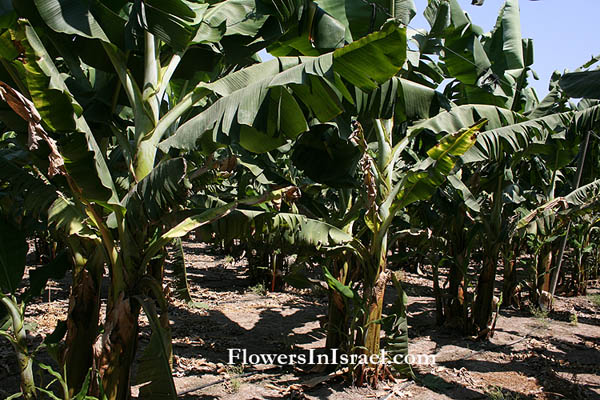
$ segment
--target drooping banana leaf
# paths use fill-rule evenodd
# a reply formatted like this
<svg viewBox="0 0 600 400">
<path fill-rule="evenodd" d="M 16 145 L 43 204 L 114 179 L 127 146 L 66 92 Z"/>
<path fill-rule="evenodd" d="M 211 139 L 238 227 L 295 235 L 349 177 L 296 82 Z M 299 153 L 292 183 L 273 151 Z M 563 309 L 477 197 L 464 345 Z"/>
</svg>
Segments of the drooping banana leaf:
<svg viewBox="0 0 600 400">
<path fill-rule="evenodd" d="M 126 210 L 126 215 L 128 222 L 132 226 L 138 225 L 142 221 L 149 223 L 156 222 L 167 212 L 169 208 L 179 205 L 183 202 L 187 190 L 183 181 L 186 173 L 186 161 L 182 158 L 177 158 L 164 161 L 158 164 L 150 173 L 134 186 L 124 198 L 122 202 L 123 206 Z"/>
<path fill-rule="evenodd" d="M 459 129 L 463 126 L 470 126 L 481 118 L 488 119 L 486 130 L 479 135 L 476 145 L 464 155 L 463 161 L 467 163 L 482 161 L 494 161 L 501 158 L 504 152 L 516 152 L 523 151 L 533 143 L 544 143 L 546 138 L 550 133 L 563 131 L 570 128 L 579 126 L 583 129 L 595 126 L 600 120 L 600 108 L 596 106 L 575 112 L 569 111 L 549 115 L 529 120 L 524 116 L 496 106 L 480 105 L 467 105 L 457 107 L 413 126 L 409 128 L 409 134 L 414 135 L 424 130 L 428 130 L 437 134 L 451 132 Z"/>
<path fill-rule="evenodd" d="M 270 54 L 277 57 L 294 55 L 315 56 L 342 46 L 352 41 L 346 35 L 347 31 L 345 25 L 323 10 L 320 5 L 312 1 L 294 0 L 262 0 L 266 5 L 270 5 L 274 10 L 273 14 L 277 16 L 280 27 L 287 27 L 287 32 L 274 43 L 270 44 L 267 49 Z"/>
<path fill-rule="evenodd" d="M 408 355 L 408 320 L 406 312 L 408 302 L 408 298 L 396 276 L 392 273 L 392 280 L 395 288 L 397 297 L 389 311 L 391 313 L 385 317 L 382 322 L 385 333 L 385 347 L 390 359 L 394 360 L 398 358 L 403 359 Z M 392 363 L 394 368 L 399 374 L 413 377 L 413 373 L 410 364 L 406 363 Z"/>
<path fill-rule="evenodd" d="M 177 398 L 177 393 L 172 374 L 172 354 L 171 335 L 168 318 L 164 312 L 159 316 L 153 302 L 140 296 L 135 296 L 142 306 L 152 329 L 150 340 L 139 361 L 136 377 L 136 383 L 144 385 L 140 387 L 140 396 L 144 398 L 161 400 L 160 399 L 173 400 Z M 162 299 L 161 303 L 166 300 Z"/>
<path fill-rule="evenodd" d="M 411 169 L 395 187 L 394 192 L 397 193 L 393 202 L 395 208 L 399 210 L 416 201 L 427 199 L 432 196 L 436 189 L 444 182 L 446 178 L 452 171 L 458 158 L 464 155 L 476 142 L 479 133 L 488 120 L 482 120 L 468 128 L 460 130 L 456 133 L 447 135 L 435 146 L 428 151 L 428 158 L 418 163 Z"/>
<path fill-rule="evenodd" d="M 570 204 L 575 206 L 582 205 L 591 201 L 596 200 L 600 197 L 600 178 L 594 181 L 579 188 L 574 190 L 565 197 L 566 201 Z"/>
<path fill-rule="evenodd" d="M 208 233 L 214 233 L 219 240 L 229 241 L 236 239 L 264 243 L 280 248 L 288 248 L 296 253 L 305 251 L 312 255 L 315 251 L 327 251 L 342 248 L 348 249 L 357 255 L 361 255 L 362 247 L 353 238 L 350 234 L 325 222 L 299 214 L 238 209 L 210 224 L 199 228 L 199 234 L 207 236 Z"/>
<path fill-rule="evenodd" d="M 33 0 L 39 14 L 46 24 L 52 29 L 57 32 L 77 35 L 92 39 L 98 39 L 109 43 L 114 42 L 119 45 L 119 38 L 117 34 L 110 35 L 119 29 L 124 29 L 125 22 L 117 15 L 109 11 L 99 2 L 85 2 L 74 0 Z"/>
<path fill-rule="evenodd" d="M 393 24 L 387 24 L 382 30 L 342 48 L 318 57 L 287 58 L 275 59 L 240 71 L 210 84 L 202 84 L 196 91 L 207 93 L 217 93 L 222 97 L 207 109 L 181 126 L 173 136 L 163 141 L 159 147 L 164 151 L 173 148 L 188 150 L 195 149 L 199 143 L 229 142 L 236 139 L 233 135 L 255 135 L 255 130 L 272 137 L 294 138 L 308 129 L 307 118 L 315 117 L 324 123 L 342 113 L 342 98 L 352 99 L 343 84 L 343 80 L 364 90 L 372 90 L 398 72 L 404 62 L 406 51 L 405 30 Z M 309 109 L 309 115 L 303 115 L 300 104 Z M 275 142 L 273 148 L 278 147 L 279 143 Z M 252 132 L 245 128 L 252 126 Z"/>
<path fill-rule="evenodd" d="M 600 178 L 573 191 L 566 196 L 558 197 L 540 206 L 526 214 L 517 222 L 516 229 L 518 230 L 522 229 L 535 222 L 541 218 L 545 218 L 548 214 L 557 215 L 556 210 L 564 210 L 558 214 L 567 218 L 572 214 L 579 214 L 597 209 L 600 201 Z"/>
<path fill-rule="evenodd" d="M 49 27 L 56 32 L 79 36 L 89 39 L 96 39 L 123 49 L 126 37 L 125 32 L 131 31 L 131 24 L 138 25 L 154 34 L 163 41 L 177 50 L 184 50 L 195 36 L 204 14 L 208 8 L 208 4 L 197 4 L 180 0 L 174 0 L 167 2 L 154 0 L 144 1 L 141 6 L 133 5 L 128 21 L 105 4 L 101 2 L 91 2 L 67 0 L 34 0 L 35 5 L 40 16 Z"/>
<path fill-rule="evenodd" d="M 185 253 L 183 249 L 181 238 L 174 239 L 174 252 L 172 264 L 173 266 L 173 271 L 175 279 L 175 296 L 181 300 L 189 303 L 193 301 L 190 292 L 187 276 L 187 272 L 185 258 Z"/>
<path fill-rule="evenodd" d="M 158 38 L 178 51 L 184 50 L 194 40 L 200 26 L 205 26 L 202 23 L 203 18 L 210 4 L 195 3 L 179 0 L 168 1 L 154 0 L 147 0 L 142 3 L 145 7 L 139 7 L 139 16 L 130 16 L 130 21 L 132 17 L 138 17 L 142 23 L 143 27 L 151 32 Z"/>
<path fill-rule="evenodd" d="M 63 232 L 68 236 L 76 235 L 82 237 L 92 239 L 97 239 L 98 237 L 86 222 L 87 216 L 84 211 L 73 202 L 73 201 L 61 196 L 56 199 L 50 206 L 48 210 L 48 222 L 50 226 L 58 231 Z"/>
<path fill-rule="evenodd" d="M 366 93 L 356 89 L 356 111 L 358 116 L 385 119 L 394 118 L 395 125 L 408 121 L 424 120 L 436 116 L 443 110 L 451 111 L 451 102 L 441 93 L 428 87 L 402 78 L 394 77 L 374 90 Z"/>
<path fill-rule="evenodd" d="M 345 37 L 348 42 L 358 39 L 380 28 L 391 15 L 391 11 L 389 8 L 389 1 L 379 0 L 375 0 L 371 2 L 355 1 L 350 2 L 346 1 L 330 0 L 318 0 L 319 6 L 343 24 L 346 28 L 346 32 Z M 402 21 L 407 23 L 409 21 Z"/>
<path fill-rule="evenodd" d="M 487 130 L 500 128 L 501 127 L 527 121 L 526 117 L 501 107 L 486 105 L 465 105 L 454 107 L 446 112 L 442 111 L 437 115 L 433 117 L 415 124 L 409 128 L 409 134 L 414 135 L 424 130 L 428 130 L 438 135 L 443 135 L 458 131 L 466 126 L 471 126 L 476 122 L 484 118 L 488 121 L 486 126 Z"/>
<path fill-rule="evenodd" d="M 568 73 L 563 76 L 560 81 L 561 88 L 570 96 L 576 98 L 600 99 L 600 70 L 595 70 L 591 71 L 587 71 Z"/>
<path fill-rule="evenodd" d="M 255 0 L 230 0 L 226 1 L 213 2 L 209 8 L 203 16 L 202 22 L 193 40 L 193 43 L 219 42 L 223 37 L 237 35 L 255 37 L 266 22 L 269 16 L 264 9 L 262 10 L 257 9 L 257 2 L 260 7 L 260 3 Z"/>
</svg>

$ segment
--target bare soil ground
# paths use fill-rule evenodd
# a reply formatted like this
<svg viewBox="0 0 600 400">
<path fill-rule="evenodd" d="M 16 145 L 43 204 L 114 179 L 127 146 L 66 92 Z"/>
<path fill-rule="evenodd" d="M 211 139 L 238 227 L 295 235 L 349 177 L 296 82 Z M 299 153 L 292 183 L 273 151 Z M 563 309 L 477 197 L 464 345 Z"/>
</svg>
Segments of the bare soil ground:
<svg viewBox="0 0 600 400">
<path fill-rule="evenodd" d="M 588 297 L 558 298 L 548 318 L 522 311 L 501 310 L 494 337 L 488 342 L 476 342 L 435 326 L 431 281 L 422 275 L 406 273 L 404 280 L 409 297 L 410 352 L 414 354 L 436 354 L 436 365 L 414 367 L 417 382 L 403 381 L 384 383 L 378 389 L 356 388 L 339 376 L 324 380 L 327 373 L 286 366 L 239 367 L 227 365 L 229 348 L 246 348 L 248 353 L 295 353 L 324 347 L 325 335 L 319 324 L 327 312 L 325 292 L 296 291 L 264 294 L 253 291 L 245 263 L 238 263 L 202 244 L 186 243 L 185 247 L 193 299 L 201 305 L 192 308 L 174 299 L 169 311 L 172 324 L 175 383 L 183 399 L 531 399 L 600 399 L 600 307 Z M 26 308 L 31 348 L 35 348 L 66 315 L 69 277 L 59 282 L 53 282 L 42 299 Z M 8 341 L 0 338 L 0 399 L 18 390 L 18 375 L 14 353 Z M 147 322 L 142 320 L 141 347 L 149 341 L 149 330 Z M 53 363 L 42 351 L 38 357 L 43 363 Z M 393 291 L 390 287 L 387 301 L 392 301 Z"/>
</svg>

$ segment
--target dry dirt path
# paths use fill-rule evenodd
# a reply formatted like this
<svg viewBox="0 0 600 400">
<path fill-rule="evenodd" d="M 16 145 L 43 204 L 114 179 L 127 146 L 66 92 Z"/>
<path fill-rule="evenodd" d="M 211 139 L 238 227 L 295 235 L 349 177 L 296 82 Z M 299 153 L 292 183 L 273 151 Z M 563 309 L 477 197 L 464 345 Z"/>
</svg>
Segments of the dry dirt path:
<svg viewBox="0 0 600 400">
<path fill-rule="evenodd" d="M 301 384 L 324 375 L 290 367 L 239 368 L 227 366 L 229 348 L 246 348 L 249 353 L 295 353 L 324 347 L 324 333 L 319 325 L 326 312 L 325 292 L 258 293 L 252 289 L 245 265 L 215 252 L 208 246 L 187 242 L 185 247 L 193 299 L 201 305 L 193 309 L 174 299 L 169 311 L 172 324 L 175 382 L 184 399 L 421 399 L 600 399 L 600 308 L 587 297 L 557 299 L 555 311 L 545 320 L 531 316 L 528 312 L 502 311 L 498 319 L 496 333 L 489 343 L 476 342 L 437 328 L 434 323 L 434 306 L 430 281 L 419 274 L 405 274 L 404 281 L 409 296 L 410 352 L 415 353 L 436 354 L 437 365 L 414 368 L 419 381 L 382 385 L 379 389 L 353 388 L 339 377 L 313 387 L 302 387 Z M 34 346 L 54 329 L 57 321 L 65 318 L 68 290 L 68 278 L 60 282 L 54 282 L 45 296 L 27 308 L 27 322 L 31 325 L 30 340 Z M 17 390 L 16 362 L 10 344 L 3 337 L 0 341 L 0 399 Z M 141 347 L 149 340 L 149 326 L 142 319 Z M 573 314 L 577 315 L 577 323 L 570 322 Z M 44 363 L 50 361 L 41 354 Z"/>
</svg>

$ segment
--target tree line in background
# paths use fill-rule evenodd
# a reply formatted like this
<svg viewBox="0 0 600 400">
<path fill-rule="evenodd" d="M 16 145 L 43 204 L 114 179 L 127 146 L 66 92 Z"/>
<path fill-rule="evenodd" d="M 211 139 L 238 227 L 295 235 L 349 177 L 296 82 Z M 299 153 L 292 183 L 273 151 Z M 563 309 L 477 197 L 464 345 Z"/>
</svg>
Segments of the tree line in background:
<svg viewBox="0 0 600 400">
<path fill-rule="evenodd" d="M 572 295 L 584 294 L 589 280 L 598 278 L 598 145 L 596 131 L 600 117 L 598 76 L 594 58 L 577 72 L 552 76 L 549 95 L 539 100 L 527 81 L 533 77 L 533 42 L 520 36 L 518 0 L 506 0 L 494 29 L 487 34 L 471 22 L 456 0 L 430 0 L 424 14 L 431 29 L 417 30 L 408 27 L 416 12 L 413 0 L 344 2 L 335 0 L 126 1 L 6 0 L 0 2 L 0 102 L 0 283 L 3 318 L 1 333 L 13 343 L 21 371 L 21 393 L 14 396 L 127 399 L 132 384 L 141 384 L 142 398 L 175 398 L 167 295 L 164 286 L 165 268 L 173 268 L 178 284 L 173 294 L 193 305 L 185 272 L 185 254 L 180 239 L 192 231 L 197 240 L 217 244 L 234 256 L 247 258 L 253 275 L 266 278 L 271 291 L 289 285 L 306 289 L 316 283 L 308 277 L 317 270 L 329 289 L 327 347 L 362 354 L 378 354 L 382 345 L 392 354 L 408 353 L 406 299 L 398 270 L 431 264 L 438 323 L 485 340 L 493 331 L 493 315 L 501 307 L 531 304 L 547 308 L 556 290 Z M 47 280 L 62 278 L 70 270 L 72 278 L 68 314 L 37 350 L 28 349 L 23 308 L 43 293 Z M 44 348 L 56 359 L 60 373 L 44 363 L 38 365 L 56 378 L 56 388 L 38 387 L 32 374 L 36 353 Z M 351 369 L 354 382 L 374 385 L 393 371 L 366 365 Z M 33 239 L 45 265 L 29 271 L 29 281 L 23 281 L 29 239 Z M 139 317 L 146 315 L 153 333 L 141 356 L 138 352 Z M 385 311 L 383 297 L 390 281 L 396 289 L 397 300 Z M 264 48 L 276 58 L 262 63 L 257 53 Z M 109 298 L 101 298 L 101 281 L 108 276 Z M 412 375 L 409 365 L 397 365 L 397 373 Z M 501 296 L 494 295 L 502 271 Z M 102 302 L 106 303 L 105 319 L 100 319 Z"/>
</svg>

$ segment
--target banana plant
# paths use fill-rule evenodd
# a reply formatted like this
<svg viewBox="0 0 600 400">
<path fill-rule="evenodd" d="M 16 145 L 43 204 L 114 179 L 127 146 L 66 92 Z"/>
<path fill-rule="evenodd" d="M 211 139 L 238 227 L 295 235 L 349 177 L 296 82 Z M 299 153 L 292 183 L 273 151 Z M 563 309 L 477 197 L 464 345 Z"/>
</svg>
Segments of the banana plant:
<svg viewBox="0 0 600 400">
<path fill-rule="evenodd" d="M 339 207 L 345 212 L 341 223 L 346 230 L 365 244 L 359 257 L 342 259 L 334 265 L 335 269 L 325 271 L 326 279 L 335 296 L 331 296 L 328 337 L 328 345 L 336 345 L 349 337 L 353 343 L 344 347 L 352 351 L 370 356 L 380 352 L 380 335 L 382 324 L 387 326 L 387 346 L 394 354 L 406 354 L 408 347 L 407 324 L 403 291 L 398 281 L 394 281 L 400 298 L 391 316 L 383 317 L 383 298 L 386 286 L 392 276 L 387 268 L 388 238 L 395 217 L 399 215 L 412 203 L 428 199 L 453 171 L 456 160 L 475 143 L 479 130 L 484 126 L 485 120 L 475 124 L 471 127 L 442 137 L 437 145 L 427 151 L 423 161 L 407 163 L 405 151 L 416 138 L 393 129 L 394 119 L 376 119 L 372 125 L 370 115 L 383 115 L 379 109 L 361 109 L 362 115 L 353 124 L 354 128 L 350 138 L 361 154 L 354 179 L 359 181 L 362 194 L 355 196 L 346 196 L 347 207 Z M 370 365 L 355 369 L 355 376 L 359 383 L 367 381 L 375 385 L 385 371 Z M 406 94 L 401 88 L 413 86 L 394 78 L 393 82 L 372 93 L 373 99 L 391 97 L 380 93 L 393 93 L 392 98 Z M 297 165 L 310 177 L 319 182 L 327 179 L 332 169 L 314 168 L 308 161 Z M 400 372 L 411 374 L 408 365 L 397 365 Z M 412 116 L 417 108 L 407 106 L 402 111 Z M 365 132 L 362 127 L 361 120 L 373 129 Z M 380 104 L 367 101 L 366 104 Z M 438 99 L 435 95 L 429 99 Z"/>
<path fill-rule="evenodd" d="M 404 179 L 394 188 L 391 182 L 395 173 L 396 162 L 412 139 L 406 136 L 392 151 L 392 120 L 385 122 L 387 129 L 379 119 L 377 133 L 373 137 L 378 138 L 377 162 L 366 168 L 371 177 L 378 176 L 378 184 L 386 195 L 374 193 L 383 208 L 378 208 L 385 211 L 385 217 L 373 214 L 374 202 L 369 203 L 367 209 L 371 210 L 367 220 L 375 229 L 369 249 L 369 256 L 366 262 L 364 283 L 368 313 L 361 324 L 368 329 L 358 341 L 358 346 L 369 354 L 379 352 L 379 336 L 382 302 L 382 285 L 388 275 L 385 271 L 387 232 L 395 215 L 407 205 L 433 192 L 436 186 L 443 182 L 443 176 L 448 173 L 444 168 L 453 166 L 454 152 L 466 151 L 470 139 L 474 144 L 479 124 L 468 133 L 462 132 L 446 139 L 439 145 L 448 147 L 451 154 L 439 154 L 433 149 L 427 161 L 404 175 Z M 346 168 L 356 166 L 361 153 L 366 154 L 366 148 L 360 140 L 352 146 L 348 146 L 349 133 L 343 133 L 347 139 L 338 140 L 342 132 L 348 132 L 349 117 L 332 124 L 314 124 L 310 131 L 299 138 L 294 150 L 293 161 L 310 177 L 321 182 L 333 171 L 322 167 L 324 161 L 315 156 L 321 162 L 313 165 L 300 155 L 303 148 L 324 151 L 329 144 L 338 146 L 335 153 L 330 152 L 329 158 L 335 160 L 340 150 L 349 151 L 349 158 L 344 159 Z M 197 142 L 207 143 L 207 147 L 222 135 L 231 133 L 229 119 L 221 122 L 224 107 L 238 104 L 233 95 L 246 96 L 246 81 L 242 81 L 235 92 L 222 98 L 212 106 L 215 115 L 202 114 L 181 126 L 175 134 L 159 145 L 165 151 L 172 149 L 191 150 Z M 384 110 L 377 109 L 376 99 L 389 99 L 403 103 L 402 112 L 396 115 L 399 120 L 407 113 L 429 115 L 429 107 L 411 98 L 411 94 L 417 93 L 429 103 L 436 103 L 440 98 L 433 90 L 407 81 L 395 80 L 387 85 L 387 92 L 374 95 L 370 102 L 361 98 L 359 90 L 357 98 L 363 100 L 358 104 L 359 110 L 353 113 L 390 114 L 393 106 L 386 105 Z M 308 105 L 320 121 L 332 119 L 343 111 L 339 106 L 335 107 L 324 104 L 323 99 L 318 99 L 319 109 L 313 103 Z M 373 88 L 364 81 L 350 80 L 349 83 L 362 90 Z M 354 99 L 343 87 L 336 85 L 337 89 L 347 94 L 343 100 L 350 102 Z M 271 77 L 255 84 L 265 88 L 272 84 Z M 272 148 L 282 146 L 286 142 L 281 140 L 273 141 Z M 266 135 L 260 144 L 263 151 L 270 137 Z M 327 184 L 341 183 L 337 178 L 323 182 Z M 319 139 L 318 133 L 329 140 L 326 145 Z M 457 142 L 462 141 L 456 150 L 453 146 L 453 137 Z M 339 282 L 331 285 L 340 288 L 348 286 Z M 253 128 L 268 131 L 268 125 L 264 128 L 259 125 Z M 255 144 L 241 141 L 247 148 Z M 300 90 L 300 86 L 292 86 L 294 91 Z M 296 82 L 313 83 L 304 79 Z M 397 57 L 401 58 L 402 52 L 396 52 Z M 329 166 L 333 166 L 337 163 L 332 160 Z M 240 130 L 240 140 L 245 133 Z M 351 150 L 361 146 L 361 151 Z M 352 107 L 346 112 L 352 115 Z M 419 173 L 419 167 L 427 172 Z M 380 226 L 375 228 L 374 221 Z M 347 295 L 352 291 L 344 290 Z"/>
<path fill-rule="evenodd" d="M 427 158 L 409 168 L 399 169 L 404 148 L 409 144 L 412 138 L 406 137 L 391 147 L 391 121 L 377 120 L 375 134 L 379 141 L 374 150 L 368 150 L 365 137 L 360 124 L 356 122 L 352 138 L 362 150 L 363 158 L 362 179 L 372 185 L 366 190 L 373 195 L 366 204 L 357 200 L 358 209 L 367 209 L 363 216 L 363 224 L 370 232 L 366 246 L 354 236 L 351 223 L 350 230 L 337 228 L 324 222 L 296 214 L 272 214 L 263 212 L 238 210 L 224 218 L 213 223 L 210 229 L 221 236 L 239 237 L 247 232 L 246 224 L 252 224 L 251 232 L 269 242 L 272 235 L 282 236 L 296 247 L 305 243 L 312 247 L 328 249 L 337 253 L 339 257 L 331 257 L 328 262 L 329 266 L 340 266 L 332 269 L 335 275 L 325 269 L 326 282 L 337 294 L 331 301 L 337 308 L 330 316 L 330 325 L 332 316 L 342 317 L 340 323 L 329 327 L 328 342 L 338 344 L 342 339 L 333 340 L 334 332 L 343 337 L 349 336 L 344 326 L 349 317 L 342 314 L 349 311 L 351 305 L 364 308 L 356 330 L 351 336 L 355 343 L 348 349 L 369 355 L 379 354 L 381 325 L 391 323 L 388 334 L 396 352 L 405 354 L 407 350 L 407 332 L 405 304 L 399 282 L 395 281 L 400 297 L 393 322 L 389 317 L 382 320 L 384 291 L 391 275 L 387 270 L 387 249 L 388 233 L 394 217 L 412 203 L 427 199 L 445 181 L 445 176 L 453 170 L 456 159 L 475 143 L 478 132 L 486 122 L 481 122 L 470 128 L 443 137 L 438 144 L 427 152 Z M 359 381 L 370 380 L 372 384 L 381 378 L 377 375 L 364 375 L 367 371 L 357 370 Z M 363 288 L 363 294 L 358 294 L 356 284 Z M 358 271 L 363 278 L 351 277 Z M 401 365 L 402 372 L 407 372 L 406 365 Z M 345 252 L 355 255 L 350 258 Z M 350 267 L 357 264 L 357 270 Z"/>
<path fill-rule="evenodd" d="M 480 221 L 486 224 L 495 221 L 486 231 L 495 235 L 500 232 L 505 233 L 496 240 L 481 240 L 484 245 L 496 244 L 488 252 L 489 268 L 480 276 L 478 288 L 480 306 L 474 308 L 479 316 L 474 321 L 475 334 L 479 334 L 485 330 L 491 317 L 495 266 L 502 246 L 510 230 L 509 226 L 501 227 L 512 212 L 508 207 L 503 213 L 505 191 L 511 188 L 514 180 L 519 178 L 512 175 L 518 165 L 531 158 L 553 158 L 543 165 L 551 165 L 552 177 L 546 187 L 546 196 L 553 193 L 559 170 L 575 158 L 574 147 L 582 138 L 576 134 L 594 127 L 597 123 L 598 111 L 595 105 L 581 109 L 565 109 L 563 99 L 551 106 L 546 105 L 556 98 L 556 93 L 551 93 L 548 100 L 526 114 L 514 112 L 503 107 L 487 105 L 461 105 L 410 127 L 413 132 L 450 132 L 462 126 L 473 124 L 480 117 L 488 118 L 487 130 L 482 132 L 473 148 L 461 158 L 465 164 L 478 166 L 482 168 L 477 174 L 480 178 L 473 182 L 484 183 L 481 179 L 494 170 L 497 178 L 495 188 L 491 188 L 487 193 L 494 193 L 490 217 L 483 217 Z M 470 186 L 469 190 L 479 197 L 479 189 Z M 517 199 L 511 195 L 506 198 Z"/>
<path fill-rule="evenodd" d="M 566 234 L 565 228 L 573 223 L 580 224 L 585 233 L 584 237 L 591 235 L 597 222 L 596 218 L 598 207 L 600 182 L 596 180 L 588 184 L 574 190 L 564 196 L 560 196 L 543 204 L 536 208 L 525 213 L 519 221 L 516 227 L 517 231 L 526 231 L 539 230 L 539 226 L 543 227 L 544 236 L 552 238 L 560 237 Z M 577 243 L 575 252 L 580 254 L 572 264 L 581 267 L 582 262 L 582 254 L 586 249 L 584 238 L 581 243 Z M 573 274 L 573 284 L 581 283 L 586 274 L 579 267 Z M 558 273 L 554 280 L 558 281 L 560 277 Z M 553 223 L 548 223 L 549 218 Z"/>
<path fill-rule="evenodd" d="M 395 168 L 400 160 L 403 148 L 407 145 L 410 137 L 406 137 L 394 144 L 392 133 L 393 124 L 389 121 L 376 120 L 377 152 L 368 158 L 370 165 L 368 173 L 373 174 L 375 184 L 373 202 L 368 207 L 365 222 L 372 234 L 368 248 L 372 261 L 365 266 L 365 297 L 367 301 L 368 312 L 365 320 L 364 346 L 368 354 L 378 354 L 380 349 L 380 325 L 377 321 L 381 319 L 385 286 L 388 276 L 386 269 L 388 233 L 395 217 L 409 205 L 417 201 L 428 199 L 444 181 L 446 176 L 452 172 L 457 158 L 463 155 L 475 142 L 479 132 L 487 121 L 481 121 L 467 128 L 443 137 L 436 145 L 427 152 L 428 157 L 398 176 Z"/>
<path fill-rule="evenodd" d="M 573 266 L 571 270 L 572 280 L 570 286 L 567 282 L 567 291 L 576 295 L 587 295 L 587 285 L 593 273 L 592 266 L 590 262 L 594 251 L 594 245 L 592 238 L 598 229 L 597 225 L 599 221 L 597 215 L 584 215 L 576 219 L 575 224 L 572 224 L 572 231 L 573 235 L 570 239 L 571 245 L 574 250 L 573 259 Z"/>
<path fill-rule="evenodd" d="M 143 311 L 151 322 L 152 336 L 136 379 L 144 384 L 140 393 L 173 397 L 176 393 L 170 371 L 171 352 L 168 323 L 161 278 L 166 244 L 187 232 L 222 217 L 241 205 L 268 202 L 281 197 L 286 190 L 277 189 L 246 199 L 242 197 L 213 209 L 178 214 L 187 194 L 187 161 L 176 156 L 176 148 L 211 151 L 235 141 L 251 151 L 264 151 L 275 148 L 308 130 L 308 119 L 329 120 L 338 111 L 346 92 L 342 90 L 345 80 L 369 91 L 398 71 L 404 59 L 395 56 L 397 49 L 405 46 L 404 31 L 392 23 L 347 47 L 335 20 L 311 2 L 289 1 L 286 14 L 273 2 L 236 1 L 198 4 L 181 1 L 165 4 L 156 1 L 71 4 L 61 0 L 34 0 L 15 3 L 7 18 L 10 23 L 1 33 L 7 50 L 2 52 L 2 96 L 14 113 L 26 123 L 17 133 L 29 136 L 28 150 L 35 162 L 38 178 L 58 188 L 48 214 L 53 227 L 64 234 L 77 267 L 71 299 L 65 358 L 70 391 L 77 394 L 93 361 L 108 399 L 128 398 L 131 379 L 131 366 L 136 354 L 139 314 Z M 338 50 L 311 58 L 288 57 L 257 64 L 253 53 L 290 31 L 328 33 L 307 39 L 312 46 Z M 99 335 L 99 283 L 106 263 L 111 280 L 104 331 Z M 201 55 L 206 62 L 199 71 L 189 66 Z M 368 65 L 359 61 L 368 55 L 382 62 Z M 329 40 L 337 31 L 342 37 L 334 46 Z M 189 135 L 199 132 L 204 135 L 199 142 Z M 158 311 L 149 299 L 154 299 L 160 307 Z"/>
<path fill-rule="evenodd" d="M 439 55 L 439 64 L 436 69 L 442 72 L 442 78 L 450 79 L 444 90 L 444 94 L 459 105 L 472 104 L 486 104 L 499 106 L 517 112 L 526 111 L 537 104 L 537 98 L 533 89 L 527 87 L 527 77 L 533 63 L 533 47 L 531 39 L 521 39 L 519 0 L 506 0 L 500 11 L 496 25 L 491 32 L 484 34 L 483 30 L 474 24 L 460 6 L 457 0 L 431 0 L 424 14 L 431 27 L 430 35 L 419 35 L 419 41 L 422 55 Z"/>
<path fill-rule="evenodd" d="M 500 12 L 496 25 L 490 33 L 485 34 L 469 20 L 456 1 L 431 1 L 425 13 L 433 31 L 440 37 L 439 42 L 432 41 L 430 37 L 421 38 L 423 53 L 440 53 L 441 69 L 447 71 L 445 77 L 452 80 L 443 93 L 460 105 L 455 111 L 470 109 L 474 115 L 453 127 L 475 122 L 476 118 L 485 117 L 490 120 L 488 127 L 503 125 L 497 118 L 518 121 L 521 117 L 509 111 L 524 112 L 536 105 L 535 96 L 527 87 L 526 77 L 533 61 L 531 41 L 521 39 L 518 5 L 518 1 L 506 1 Z M 465 253 L 476 236 L 450 228 L 446 233 L 454 244 L 455 252 L 446 261 L 450 263 L 449 294 L 446 307 L 439 298 L 440 321 L 460 327 L 464 332 L 472 332 L 468 314 L 468 301 L 464 301 L 469 295 L 466 285 L 468 281 L 466 272 L 470 257 Z M 501 182 L 491 189 L 494 206 L 488 208 L 490 218 L 477 219 L 489 236 L 506 230 L 501 229 L 501 193 L 506 185 Z M 470 219 L 469 214 L 480 215 L 482 198 L 477 203 L 469 189 L 476 191 L 463 185 L 452 197 L 461 205 L 462 211 L 452 217 L 462 216 Z M 495 240 L 482 240 L 489 265 L 494 265 L 501 246 L 505 241 L 500 237 Z M 452 131 L 445 125 L 453 114 L 452 110 L 449 114 L 441 114 L 436 121 L 424 121 L 421 125 L 430 127 L 432 131 Z M 495 105 L 498 113 L 481 111 L 485 106 L 472 106 L 468 103 Z M 493 282 L 492 269 L 484 269 L 482 276 L 488 282 Z M 474 177 L 482 176 L 482 172 L 471 172 Z M 421 130 L 418 123 L 413 129 Z M 501 167 L 496 172 L 502 174 Z M 489 247 L 491 242 L 497 245 Z"/>
</svg>

